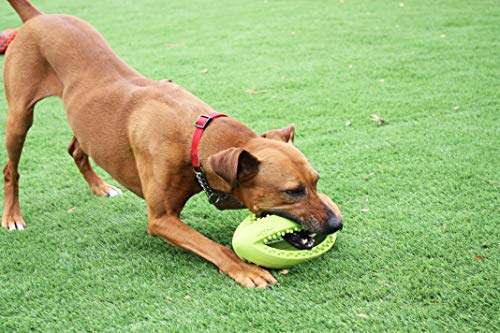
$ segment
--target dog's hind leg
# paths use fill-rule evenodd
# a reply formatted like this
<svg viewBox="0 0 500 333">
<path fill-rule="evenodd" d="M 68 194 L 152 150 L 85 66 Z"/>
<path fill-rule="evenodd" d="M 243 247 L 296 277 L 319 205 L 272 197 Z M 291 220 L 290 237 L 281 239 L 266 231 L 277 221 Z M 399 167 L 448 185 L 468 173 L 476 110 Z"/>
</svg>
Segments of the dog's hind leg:
<svg viewBox="0 0 500 333">
<path fill-rule="evenodd" d="M 32 32 L 24 26 L 19 31 L 7 52 L 4 63 L 4 81 L 6 97 L 8 104 L 8 111 L 6 123 L 6 145 L 8 160 L 3 170 L 4 180 L 4 207 L 2 219 L 2 227 L 12 230 L 20 230 L 25 228 L 26 224 L 22 216 L 19 204 L 19 175 L 18 168 L 24 143 L 27 133 L 33 122 L 33 114 L 36 103 L 46 97 L 51 96 L 62 96 L 62 85 L 54 71 L 40 53 L 38 44 L 30 40 Z"/>
<path fill-rule="evenodd" d="M 95 195 L 100 196 L 105 196 L 110 197 L 122 194 L 122 191 L 119 189 L 106 183 L 102 178 L 97 175 L 91 165 L 89 160 L 89 156 L 83 151 L 76 137 L 73 137 L 68 147 L 68 152 L 73 158 L 79 170 L 87 182 L 91 190 Z"/>
<path fill-rule="evenodd" d="M 29 107 L 23 107 L 18 104 L 9 106 L 6 125 L 6 145 L 8 156 L 8 160 L 3 170 L 4 180 L 4 210 L 2 218 L 2 227 L 12 230 L 21 230 L 25 228 L 26 224 L 22 216 L 19 204 L 18 189 L 19 174 L 18 167 L 24 142 L 28 131 L 32 124 L 33 116 L 33 106 Z"/>
<path fill-rule="evenodd" d="M 24 84 L 18 80 L 12 81 L 10 75 L 5 75 L 5 82 L 8 105 L 8 110 L 6 124 L 6 147 L 8 158 L 7 162 L 3 170 L 4 180 L 4 209 L 2 217 L 2 227 L 12 230 L 20 230 L 25 229 L 26 224 L 22 216 L 19 204 L 19 173 L 18 168 L 25 139 L 33 121 L 33 116 L 35 104 L 47 95 L 38 93 L 36 84 Z M 49 81 L 41 80 L 41 85 L 45 83 L 49 84 Z M 7 60 L 4 66 L 8 66 Z M 28 79 L 23 82 L 30 82 Z M 22 73 L 18 76 L 22 77 Z"/>
</svg>

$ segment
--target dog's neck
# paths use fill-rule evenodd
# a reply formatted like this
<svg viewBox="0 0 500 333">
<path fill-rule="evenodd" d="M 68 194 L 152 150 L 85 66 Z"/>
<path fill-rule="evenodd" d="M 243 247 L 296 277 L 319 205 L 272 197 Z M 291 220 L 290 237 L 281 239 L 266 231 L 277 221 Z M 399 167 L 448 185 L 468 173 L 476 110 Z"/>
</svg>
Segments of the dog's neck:
<svg viewBox="0 0 500 333">
<path fill-rule="evenodd" d="M 213 190 L 229 194 L 239 201 L 242 201 L 227 182 L 216 173 L 208 162 L 209 157 L 222 151 L 234 147 L 244 147 L 253 139 L 258 137 L 256 133 L 241 123 L 229 117 L 216 119 L 208 126 L 199 143 L 199 158 L 201 166 L 203 167 L 206 179 L 209 185 Z M 232 209 L 243 208 L 237 201 L 229 200 L 225 200 L 215 204 L 218 209 Z M 221 136 L 225 138 L 223 141 L 220 140 Z"/>
</svg>

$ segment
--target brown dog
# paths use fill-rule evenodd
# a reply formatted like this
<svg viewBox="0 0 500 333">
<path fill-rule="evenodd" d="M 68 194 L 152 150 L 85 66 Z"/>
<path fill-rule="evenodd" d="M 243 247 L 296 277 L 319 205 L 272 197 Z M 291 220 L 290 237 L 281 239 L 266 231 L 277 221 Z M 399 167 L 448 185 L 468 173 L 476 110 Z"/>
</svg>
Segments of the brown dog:
<svg viewBox="0 0 500 333">
<path fill-rule="evenodd" d="M 219 209 L 247 207 L 255 215 L 278 214 L 297 221 L 311 233 L 329 234 L 342 228 L 342 219 L 338 208 L 327 196 L 317 193 L 316 186 L 319 176 L 293 144 L 294 126 L 272 131 L 259 136 L 242 124 L 227 116 L 213 119 L 200 135 L 201 139 L 193 145 L 194 123 L 201 127 L 208 124 L 207 118 L 199 115 L 212 113 L 213 109 L 178 85 L 166 80 L 157 82 L 143 77 L 117 57 L 98 32 L 86 23 L 74 17 L 65 15 L 44 15 L 25 0 L 8 0 L 24 23 L 7 51 L 4 66 L 4 78 L 8 109 L 6 129 L 6 145 L 9 158 L 4 169 L 4 212 L 1 225 L 10 230 L 26 228 L 18 202 L 18 166 L 25 137 L 32 123 L 35 103 L 46 97 L 55 96 L 62 98 L 67 117 L 74 135 L 68 150 L 94 194 L 110 196 L 122 193 L 118 189 L 104 182 L 93 170 L 89 162 L 89 156 L 123 186 L 146 200 L 148 217 L 148 232 L 170 243 L 199 255 L 213 263 L 224 273 L 246 287 L 264 287 L 277 282 L 268 271 L 240 260 L 231 250 L 212 241 L 192 229 L 180 220 L 179 215 L 187 200 L 203 188 Z M 192 163 L 191 146 L 199 151 L 193 156 L 200 161 L 200 167 Z M 192 165 L 198 171 L 196 177 Z"/>
</svg>

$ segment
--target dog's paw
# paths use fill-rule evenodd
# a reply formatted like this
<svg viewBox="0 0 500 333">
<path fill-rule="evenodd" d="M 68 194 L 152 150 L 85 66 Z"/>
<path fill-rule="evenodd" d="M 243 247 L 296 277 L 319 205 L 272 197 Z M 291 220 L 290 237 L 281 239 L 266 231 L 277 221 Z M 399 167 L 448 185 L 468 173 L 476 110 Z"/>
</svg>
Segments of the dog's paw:
<svg viewBox="0 0 500 333">
<path fill-rule="evenodd" d="M 221 272 L 228 275 L 241 285 L 247 288 L 268 288 L 272 284 L 277 284 L 278 282 L 271 273 L 264 269 L 258 266 L 241 262 L 234 266 L 229 270 L 225 272 L 221 270 Z"/>
<path fill-rule="evenodd" d="M 2 218 L 2 226 L 10 231 L 18 230 L 22 230 L 26 229 L 26 224 L 22 216 L 11 216 L 9 215 L 5 216 L 5 214 Z"/>
<path fill-rule="evenodd" d="M 103 182 L 98 185 L 90 187 L 92 191 L 95 195 L 99 196 L 112 197 L 117 196 L 123 194 L 123 192 L 118 188 L 108 184 L 104 182 Z"/>
<path fill-rule="evenodd" d="M 120 195 L 124 194 L 123 193 L 119 188 L 113 187 L 106 192 L 106 196 L 108 197 L 112 197 Z"/>
</svg>

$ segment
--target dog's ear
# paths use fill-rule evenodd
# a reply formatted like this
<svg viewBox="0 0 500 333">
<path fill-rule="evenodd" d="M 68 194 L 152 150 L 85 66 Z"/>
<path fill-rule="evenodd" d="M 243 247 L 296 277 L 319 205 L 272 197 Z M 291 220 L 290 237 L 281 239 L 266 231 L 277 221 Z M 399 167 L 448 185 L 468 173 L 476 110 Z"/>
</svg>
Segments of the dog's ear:
<svg viewBox="0 0 500 333">
<path fill-rule="evenodd" d="M 257 158 L 242 148 L 235 148 L 233 147 L 213 155 L 209 157 L 208 162 L 214 172 L 228 183 L 229 183 L 232 189 L 237 183 L 241 183 L 249 180 L 257 174 L 260 162 Z"/>
<path fill-rule="evenodd" d="M 282 141 L 286 143 L 289 143 L 294 144 L 294 139 L 295 127 L 293 124 L 281 129 L 273 130 L 268 131 L 262 134 L 261 137 L 276 140 Z"/>
</svg>

